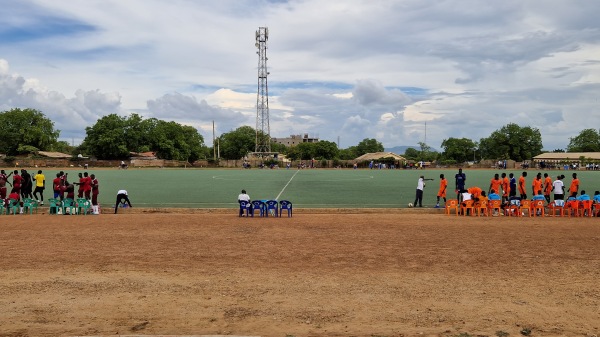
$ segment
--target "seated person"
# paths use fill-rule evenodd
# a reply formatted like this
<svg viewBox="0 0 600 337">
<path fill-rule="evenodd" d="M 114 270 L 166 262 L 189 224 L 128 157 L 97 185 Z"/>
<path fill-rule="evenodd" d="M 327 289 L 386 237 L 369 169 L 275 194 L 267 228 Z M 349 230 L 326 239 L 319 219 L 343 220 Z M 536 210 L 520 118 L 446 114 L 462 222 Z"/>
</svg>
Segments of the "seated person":
<svg viewBox="0 0 600 337">
<path fill-rule="evenodd" d="M 492 201 L 493 200 L 501 200 L 500 194 L 499 196 L 493 188 L 490 192 L 490 194 L 488 196 L 488 200 Z"/>
<path fill-rule="evenodd" d="M 579 201 L 590 201 L 591 199 L 589 195 L 588 194 L 587 195 L 585 190 L 582 190 L 580 195 L 577 197 L 575 198 Z"/>
<path fill-rule="evenodd" d="M 540 191 L 539 189 L 538 194 L 534 195 L 531 200 L 533 201 L 542 200 L 546 200 L 546 199 L 542 193 L 541 189 Z"/>
<path fill-rule="evenodd" d="M 594 203 L 598 204 L 599 202 L 600 204 L 600 191 L 595 191 L 593 199 Z"/>
<path fill-rule="evenodd" d="M 252 212 L 252 209 L 251 200 L 249 196 L 246 192 L 247 191 L 243 189 L 241 192 L 242 193 L 238 195 L 238 203 L 240 203 L 243 201 L 247 202 L 248 204 L 249 213 L 250 212 Z M 240 212 L 239 216 L 243 216 L 243 211 L 240 207 Z"/>
<path fill-rule="evenodd" d="M 5 206 L 8 207 L 13 200 L 17 201 L 17 203 L 20 207 L 20 213 L 23 213 L 23 205 L 21 201 L 20 203 L 20 194 L 13 190 L 5 201 Z"/>
<path fill-rule="evenodd" d="M 468 192 L 464 192 L 460 194 L 461 207 L 462 207 L 470 205 L 475 201 L 472 194 Z"/>
<path fill-rule="evenodd" d="M 481 194 L 478 199 L 475 203 L 475 206 L 478 207 L 480 206 L 482 202 L 486 202 L 488 201 L 488 197 L 486 196 L 486 192 L 484 191 L 482 191 Z"/>
</svg>

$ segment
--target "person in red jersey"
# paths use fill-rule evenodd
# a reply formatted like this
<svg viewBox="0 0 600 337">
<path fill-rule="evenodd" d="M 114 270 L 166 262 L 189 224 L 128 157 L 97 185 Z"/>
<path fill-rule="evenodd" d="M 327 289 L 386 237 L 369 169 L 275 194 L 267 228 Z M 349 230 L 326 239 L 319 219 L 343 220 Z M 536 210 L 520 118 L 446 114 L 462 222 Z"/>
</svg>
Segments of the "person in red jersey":
<svg viewBox="0 0 600 337">
<path fill-rule="evenodd" d="M 92 184 L 92 179 L 89 175 L 88 177 L 88 172 L 84 172 L 83 177 L 84 177 L 83 184 L 83 189 L 84 195 L 87 200 L 90 200 L 91 198 Z"/>
<path fill-rule="evenodd" d="M 93 214 L 99 214 L 98 200 L 99 188 L 99 183 L 94 174 L 93 173 L 90 177 L 91 185 L 90 183 L 91 189 L 91 196 L 92 208 Z"/>
</svg>

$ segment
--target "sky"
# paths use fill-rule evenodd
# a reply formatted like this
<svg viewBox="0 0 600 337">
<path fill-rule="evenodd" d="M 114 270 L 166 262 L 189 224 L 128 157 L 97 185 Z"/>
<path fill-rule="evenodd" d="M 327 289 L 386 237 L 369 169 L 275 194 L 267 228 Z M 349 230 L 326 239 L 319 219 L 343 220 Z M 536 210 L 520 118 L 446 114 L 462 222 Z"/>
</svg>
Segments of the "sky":
<svg viewBox="0 0 600 337">
<path fill-rule="evenodd" d="M 341 149 L 356 145 L 365 138 L 375 138 L 387 148 L 425 143 L 439 150 L 444 139 L 463 137 L 478 141 L 509 123 L 539 128 L 545 150 L 562 149 L 584 129 L 600 126 L 600 1 L 540 0 L 475 1 L 471 0 L 216 0 L 85 0 L 0 0 L 0 111 L 16 108 L 34 108 L 43 112 L 61 132 L 60 139 L 78 145 L 85 137 L 85 128 L 111 112 L 124 116 L 133 113 L 197 127 L 208 146 L 212 146 L 214 120 L 216 136 L 245 125 L 256 127 L 257 74 L 258 58 L 254 32 L 260 27 L 269 27 L 267 56 L 271 137 L 279 138 L 302 133 L 339 144 Z"/>
</svg>

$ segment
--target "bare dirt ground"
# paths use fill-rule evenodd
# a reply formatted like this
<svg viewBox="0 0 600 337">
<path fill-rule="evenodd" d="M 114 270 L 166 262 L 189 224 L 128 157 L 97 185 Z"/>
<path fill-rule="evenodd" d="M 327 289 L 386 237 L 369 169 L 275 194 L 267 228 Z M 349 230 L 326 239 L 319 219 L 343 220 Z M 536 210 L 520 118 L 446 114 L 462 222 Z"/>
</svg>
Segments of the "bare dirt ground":
<svg viewBox="0 0 600 337">
<path fill-rule="evenodd" d="M 410 214 L 295 214 L 293 218 L 239 218 L 234 214 L 105 214 L 98 216 L 63 216 L 37 215 L 0 216 L 0 336 L 46 336 L 163 334 L 168 335 L 223 334 L 274 336 L 482 336 L 519 336 L 530 331 L 532 336 L 600 336 L 600 221 L 596 218 L 476 218 L 414 213 Z"/>
</svg>

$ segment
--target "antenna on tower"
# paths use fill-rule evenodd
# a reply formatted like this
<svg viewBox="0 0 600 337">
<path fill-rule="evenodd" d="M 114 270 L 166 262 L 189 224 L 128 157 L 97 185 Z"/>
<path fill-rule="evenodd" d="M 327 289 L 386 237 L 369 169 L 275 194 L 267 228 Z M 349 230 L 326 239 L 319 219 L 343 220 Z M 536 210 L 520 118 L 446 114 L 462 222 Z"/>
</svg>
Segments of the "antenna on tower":
<svg viewBox="0 0 600 337">
<path fill-rule="evenodd" d="M 257 155 L 265 155 L 271 153 L 271 143 L 269 117 L 268 92 L 268 82 L 267 78 L 269 74 L 267 67 L 267 61 L 268 59 L 266 55 L 268 35 L 268 27 L 259 27 L 255 34 L 256 41 L 255 45 L 258 49 L 257 54 L 259 55 L 258 66 L 258 77 L 257 100 L 256 134 L 256 144 L 255 151 Z"/>
</svg>

